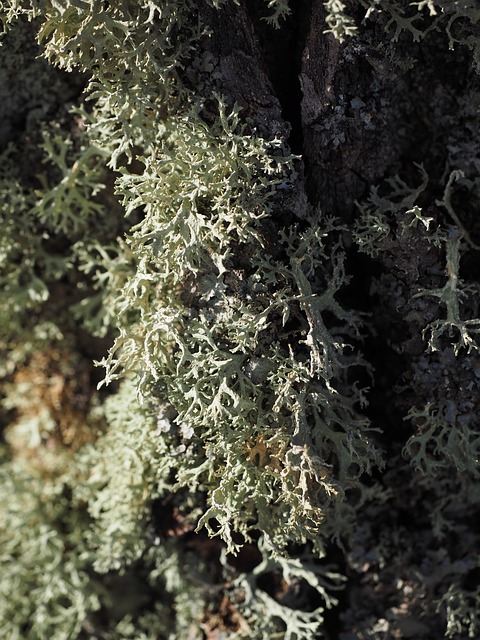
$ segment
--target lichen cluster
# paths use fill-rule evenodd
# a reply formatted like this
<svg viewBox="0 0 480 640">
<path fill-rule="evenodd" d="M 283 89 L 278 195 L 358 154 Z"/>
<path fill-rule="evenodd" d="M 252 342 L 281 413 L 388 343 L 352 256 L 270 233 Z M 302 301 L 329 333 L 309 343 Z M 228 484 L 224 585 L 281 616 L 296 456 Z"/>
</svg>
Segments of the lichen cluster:
<svg viewBox="0 0 480 640">
<path fill-rule="evenodd" d="M 56 87 L 41 113 L 26 93 L 23 129 L 14 122 L 15 103 L 7 110 L 0 171 L 0 331 L 2 414 L 0 505 L 0 633 L 7 639 L 136 638 L 246 638 L 299 640 L 321 636 L 326 609 L 333 608 L 346 578 L 325 551 L 330 544 L 359 544 L 365 512 L 391 499 L 392 488 L 381 488 L 370 476 L 384 469 L 380 431 L 364 414 L 373 371 L 360 352 L 368 320 L 348 307 L 346 255 L 351 241 L 346 225 L 309 203 L 300 219 L 278 220 L 279 203 L 299 178 L 299 160 L 281 137 L 262 138 L 225 96 L 201 94 L 209 69 L 195 49 L 209 35 L 193 0 L 51 1 L 10 0 L 0 4 L 0 15 L 6 31 L 0 66 L 6 73 L 24 67 L 24 53 L 14 46 L 16 34 L 38 41 L 43 87 Z M 429 178 L 422 169 L 422 186 L 413 189 L 396 177 L 384 196 L 376 187 L 362 204 L 352 240 L 373 259 L 387 254 L 395 240 L 406 244 L 416 232 L 437 261 L 444 257 L 446 281 L 418 281 L 409 293 L 414 314 L 430 304 L 421 336 L 426 354 L 448 348 L 452 358 L 465 351 L 474 358 L 480 322 L 466 302 L 474 287 L 460 276 L 461 251 L 474 245 L 450 201 L 456 173 L 447 178 L 441 203 L 449 224 L 419 206 Z M 478 434 L 467 419 L 457 421 L 453 405 L 431 403 L 406 409 L 404 418 L 417 428 L 405 442 L 403 457 L 419 473 L 426 488 L 438 477 L 438 499 L 432 517 L 439 535 L 448 526 L 449 482 L 476 509 L 479 493 L 462 474 L 478 477 Z M 474 3 L 427 1 L 405 10 L 396 2 L 359 2 L 366 21 L 374 15 L 394 41 L 408 33 L 416 40 L 444 27 L 452 44 L 464 43 L 478 55 L 473 33 L 478 17 Z M 449 637 L 479 632 L 473 611 L 479 592 L 442 579 L 437 602 Z M 327 25 L 339 40 L 356 33 L 358 18 L 341 2 L 327 2 Z M 267 20 L 277 28 L 292 10 L 284 0 L 271 0 Z M 418 23 L 426 13 L 429 27 L 421 33 Z"/>
</svg>

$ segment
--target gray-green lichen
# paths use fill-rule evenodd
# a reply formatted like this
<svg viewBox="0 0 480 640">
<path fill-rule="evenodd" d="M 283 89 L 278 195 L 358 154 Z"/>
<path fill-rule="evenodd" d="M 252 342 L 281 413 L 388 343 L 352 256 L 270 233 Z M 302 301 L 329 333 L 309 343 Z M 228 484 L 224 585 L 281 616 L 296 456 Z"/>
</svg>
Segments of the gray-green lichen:
<svg viewBox="0 0 480 640">
<path fill-rule="evenodd" d="M 22 68 L 23 54 L 15 48 L 15 34 L 36 30 L 42 59 L 87 83 L 83 97 L 68 114 L 44 110 L 28 124 L 2 153 L 0 267 L 0 348 L 4 361 L 0 553 L 0 629 L 7 638 L 201 638 L 204 630 L 218 630 L 218 637 L 301 640 L 323 633 L 324 610 L 333 607 L 345 578 L 323 558 L 329 537 L 342 543 L 357 536 L 357 516 L 348 495 L 358 495 L 358 513 L 372 502 L 373 491 L 361 480 L 384 464 L 365 410 L 367 392 L 358 381 L 368 379 L 369 368 L 358 351 L 363 322 L 341 299 L 349 279 L 345 265 L 345 226 L 310 205 L 302 220 L 271 232 L 277 199 L 299 176 L 285 139 L 261 139 L 222 95 L 209 96 L 215 118 L 204 118 L 206 97 L 194 93 L 181 78 L 207 28 L 198 22 L 196 2 L 107 2 L 80 0 L 68 3 L 8 1 L 0 5 L 1 18 L 8 31 L 1 53 L 10 53 L 2 73 Z M 418 189 L 394 178 L 386 197 L 374 188 L 353 233 L 359 248 L 373 258 L 385 251 L 393 233 L 403 237 L 421 228 L 427 245 L 445 254 L 447 282 L 409 291 L 414 305 L 428 299 L 445 313 L 425 320 L 425 350 L 476 351 L 479 320 L 465 316 L 462 301 L 472 291 L 459 275 L 460 251 L 469 241 L 457 219 L 441 227 L 417 202 L 428 182 L 424 171 Z M 418 426 L 402 453 L 427 480 L 445 468 L 478 475 L 478 440 L 467 423 L 451 435 L 452 409 L 446 405 L 413 407 L 404 418 Z M 407 34 L 420 41 L 433 29 L 445 28 L 452 46 L 459 42 L 478 52 L 473 35 L 479 16 L 470 2 L 420 2 L 405 11 L 398 2 L 361 2 L 362 20 L 376 19 L 395 40 Z M 450 635 L 478 630 L 472 611 L 479 594 L 455 582 L 437 598 Z M 325 2 L 328 28 L 340 39 L 358 32 L 360 22 L 342 2 Z M 271 23 L 279 27 L 292 9 L 286 1 L 267 2 Z M 97 391 L 86 362 L 94 356 L 106 369 Z M 238 573 L 233 554 L 256 553 L 254 567 Z M 281 585 L 273 596 L 261 586 L 274 575 Z M 392 492 L 378 490 L 377 502 L 387 501 Z M 438 505 L 431 517 L 442 530 Z M 476 503 L 465 482 L 461 493 Z M 448 182 L 442 203 L 448 213 Z M 313 593 L 314 608 L 303 597 Z"/>
</svg>

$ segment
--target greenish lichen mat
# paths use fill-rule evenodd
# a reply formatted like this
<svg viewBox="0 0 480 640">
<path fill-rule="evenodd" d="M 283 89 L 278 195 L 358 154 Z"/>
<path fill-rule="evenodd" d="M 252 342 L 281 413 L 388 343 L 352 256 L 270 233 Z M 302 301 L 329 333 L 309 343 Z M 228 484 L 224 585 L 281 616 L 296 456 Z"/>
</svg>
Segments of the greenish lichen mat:
<svg viewBox="0 0 480 640">
<path fill-rule="evenodd" d="M 15 123 L 16 101 L 7 111 L 0 180 L 0 330 L 2 413 L 0 508 L 0 631 L 4 638 L 216 639 L 229 638 L 308 640 L 328 634 L 328 610 L 335 609 L 357 550 L 368 538 L 367 512 L 384 513 L 396 495 L 390 469 L 404 465 L 419 473 L 418 485 L 432 498 L 431 528 L 439 541 L 458 516 L 450 496 L 456 490 L 469 510 L 478 508 L 478 434 L 469 422 L 457 422 L 453 401 L 412 405 L 400 418 L 417 429 L 405 439 L 403 451 L 387 456 L 386 434 L 366 411 L 373 370 L 360 351 L 371 320 L 350 307 L 352 242 L 372 259 L 387 260 L 393 244 L 408 247 L 416 238 L 445 270 L 417 281 L 406 292 L 416 314 L 428 309 L 418 337 L 426 356 L 449 352 L 453 360 L 476 351 L 478 323 L 469 303 L 475 284 L 462 281 L 461 256 L 476 249 L 452 202 L 455 172 L 445 179 L 438 203 L 446 218 L 422 207 L 429 178 L 421 167 L 421 186 L 413 189 L 397 177 L 371 190 L 353 227 L 304 199 L 295 214 L 284 202 L 304 178 L 301 159 L 290 152 L 286 130 L 261 136 L 250 113 L 213 88 L 223 66 L 205 49 L 212 27 L 202 22 L 202 9 L 232 11 L 242 3 L 74 0 L 70 3 L 11 1 L 0 4 L 0 13 L 6 32 L 0 66 L 13 73 L 24 65 L 24 54 L 15 46 L 15 34 L 39 40 L 42 80 L 70 97 L 52 99 L 40 114 L 26 97 L 25 125 Z M 357 6 L 325 1 L 325 27 L 341 41 L 356 37 L 368 20 L 382 28 L 390 44 L 409 38 L 419 44 L 443 29 L 451 46 L 465 45 L 476 65 L 478 11 L 473 2 L 361 2 Z M 478 569 L 478 557 L 468 553 L 470 530 L 455 557 L 431 583 L 439 587 L 432 604 L 442 613 L 446 637 L 476 637 L 478 590 L 462 582 L 462 572 Z M 280 29 L 294 12 L 292 2 L 265 1 L 265 22 Z M 369 562 L 384 567 L 391 541 L 380 537 Z"/>
</svg>

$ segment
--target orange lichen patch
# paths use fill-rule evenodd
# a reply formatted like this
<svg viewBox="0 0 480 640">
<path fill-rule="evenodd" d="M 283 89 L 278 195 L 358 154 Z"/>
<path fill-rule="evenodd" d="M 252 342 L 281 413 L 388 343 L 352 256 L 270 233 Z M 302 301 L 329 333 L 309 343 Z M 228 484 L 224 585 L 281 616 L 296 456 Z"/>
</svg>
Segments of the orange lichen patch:
<svg viewBox="0 0 480 640">
<path fill-rule="evenodd" d="M 263 435 L 259 435 L 256 439 L 248 438 L 243 448 L 247 455 L 247 460 L 251 463 L 258 467 L 267 467 L 277 472 L 282 471 L 282 464 L 281 460 L 286 448 L 286 443 L 282 441 L 273 442 Z"/>
<path fill-rule="evenodd" d="M 45 448 L 50 450 L 61 448 L 74 452 L 87 442 L 94 440 L 98 432 L 99 424 L 93 424 L 89 417 L 93 392 L 90 381 L 90 363 L 71 352 L 52 349 L 34 353 L 25 364 L 21 366 L 13 373 L 11 382 L 8 386 L 8 406 L 15 411 L 14 423 L 9 429 L 9 443 L 15 451 L 24 455 L 35 455 L 32 449 Z"/>
<path fill-rule="evenodd" d="M 253 439 L 249 438 L 246 443 L 245 450 L 247 453 L 247 460 L 259 467 L 263 467 L 270 461 L 270 454 L 268 448 L 268 443 L 265 436 L 258 436 L 255 442 Z"/>
</svg>

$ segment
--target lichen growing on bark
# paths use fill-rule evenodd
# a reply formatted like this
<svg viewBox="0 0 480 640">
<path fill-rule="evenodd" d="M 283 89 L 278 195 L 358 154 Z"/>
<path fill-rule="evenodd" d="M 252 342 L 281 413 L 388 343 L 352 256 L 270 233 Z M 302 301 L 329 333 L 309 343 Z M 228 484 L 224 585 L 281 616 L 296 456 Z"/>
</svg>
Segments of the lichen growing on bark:
<svg viewBox="0 0 480 640">
<path fill-rule="evenodd" d="M 478 555 L 472 513 L 478 511 L 477 143 L 453 126 L 448 85 L 437 84 L 420 68 L 439 42 L 468 64 L 475 88 L 466 89 L 459 98 L 463 121 L 470 132 L 478 120 L 467 91 L 476 91 L 478 10 L 473 2 L 326 2 L 314 5 L 273 0 L 255 7 L 224 1 L 9 1 L 0 4 L 5 31 L 0 69 L 19 88 L 5 101 L 1 132 L 0 349 L 2 357 L 0 628 L 6 638 L 308 638 L 477 637 Z M 427 153 L 424 166 L 407 143 L 423 118 L 427 133 L 435 129 L 415 95 L 416 78 L 432 84 L 442 97 L 439 134 L 446 150 Z M 298 36 L 293 83 L 279 81 L 272 55 L 282 49 L 275 32 Z M 357 84 L 345 82 L 349 68 L 362 73 Z M 46 97 L 29 83 L 40 73 Z M 397 114 L 403 128 L 396 132 L 390 127 Z M 396 112 L 388 93 L 400 99 Z"/>
</svg>

